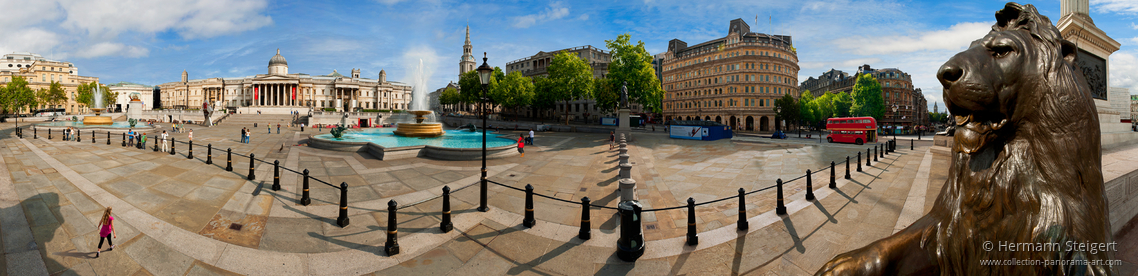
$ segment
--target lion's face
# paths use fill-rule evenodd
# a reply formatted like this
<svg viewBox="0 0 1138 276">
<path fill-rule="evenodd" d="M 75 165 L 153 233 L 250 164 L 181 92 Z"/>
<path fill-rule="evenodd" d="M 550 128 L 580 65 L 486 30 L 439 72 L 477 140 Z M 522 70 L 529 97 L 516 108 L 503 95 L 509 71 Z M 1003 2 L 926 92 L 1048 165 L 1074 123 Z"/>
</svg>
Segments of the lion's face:
<svg viewBox="0 0 1138 276">
<path fill-rule="evenodd" d="M 957 126 L 956 135 L 956 148 L 966 153 L 975 153 L 999 138 L 1001 131 L 1009 122 L 1019 95 L 1026 83 L 1039 83 L 1038 80 L 1030 80 L 1025 78 L 1041 77 L 1044 72 L 1037 72 L 1039 66 L 1033 66 L 1038 59 L 1033 47 L 1026 47 L 1032 38 L 1029 32 L 1019 30 L 993 31 L 983 38 L 972 43 L 969 49 L 957 54 L 940 68 L 938 76 L 944 87 L 944 98 L 948 109 L 954 114 Z"/>
</svg>

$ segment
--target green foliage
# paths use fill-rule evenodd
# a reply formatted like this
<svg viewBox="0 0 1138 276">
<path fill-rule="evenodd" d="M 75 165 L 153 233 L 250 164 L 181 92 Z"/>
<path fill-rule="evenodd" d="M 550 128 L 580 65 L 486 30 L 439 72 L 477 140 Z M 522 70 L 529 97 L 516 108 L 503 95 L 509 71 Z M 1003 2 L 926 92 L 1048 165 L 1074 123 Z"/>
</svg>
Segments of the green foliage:
<svg viewBox="0 0 1138 276">
<path fill-rule="evenodd" d="M 567 107 L 570 100 L 591 98 L 593 89 L 593 79 L 591 67 L 585 60 L 572 53 L 565 51 L 555 55 L 548 68 L 549 78 L 552 83 L 552 87 L 548 90 L 556 100 L 564 102 Z M 568 114 L 570 108 L 565 108 L 565 124 L 568 124 L 569 117 Z"/>
<path fill-rule="evenodd" d="M 534 85 L 534 97 L 531 103 L 531 107 L 539 111 L 553 109 L 556 105 L 557 98 L 553 91 L 553 82 L 548 77 L 542 76 L 537 76 L 532 78 Z"/>
<path fill-rule="evenodd" d="M 882 94 L 882 89 L 879 82 L 870 74 L 862 74 L 857 80 L 853 88 L 852 98 L 851 115 L 857 117 L 863 116 L 872 117 L 879 121 L 881 120 L 885 112 L 885 106 Z"/>
<path fill-rule="evenodd" d="M 440 92 L 439 101 L 440 104 L 457 104 L 461 102 L 461 96 L 458 91 L 458 90 L 452 87 L 449 87 L 441 93 Z"/>
<path fill-rule="evenodd" d="M 516 109 L 521 107 L 530 105 L 534 99 L 534 85 L 530 78 L 524 76 L 519 72 L 515 71 L 508 75 L 504 76 L 502 80 L 496 84 L 499 95 L 499 104 L 503 107 L 515 110 L 515 120 L 518 113 Z"/>
<path fill-rule="evenodd" d="M 323 111 L 332 112 L 336 111 L 336 108 L 323 108 Z"/>
<path fill-rule="evenodd" d="M 54 105 L 58 105 L 62 104 L 67 101 L 67 96 L 65 91 L 62 87 L 61 83 L 52 81 L 47 91 L 45 98 L 44 97 L 45 102 Z"/>
<path fill-rule="evenodd" d="M 595 99 L 597 107 L 601 113 L 610 113 L 618 108 L 620 97 L 619 93 L 620 85 L 618 84 L 614 84 L 614 79 L 604 78 L 594 79 L 594 93 L 593 98 Z"/>
<path fill-rule="evenodd" d="M 642 105 L 646 111 L 659 114 L 662 110 L 662 101 L 665 93 L 659 80 L 655 75 L 655 71 L 651 66 L 652 56 L 645 50 L 643 41 L 638 41 L 636 45 L 630 44 L 631 36 L 627 33 L 618 36 L 615 40 L 606 40 L 606 47 L 610 50 L 612 59 L 608 67 L 609 72 L 607 76 L 610 88 L 615 90 L 619 98 L 619 88 L 626 80 L 628 84 L 628 100 Z"/>
<path fill-rule="evenodd" d="M 102 86 L 101 88 L 103 92 L 104 90 L 103 97 L 103 101 L 106 106 L 108 108 L 112 106 L 117 102 L 118 96 L 119 93 L 117 92 L 112 91 L 105 86 Z"/>
<path fill-rule="evenodd" d="M 833 101 L 833 117 L 851 117 L 852 98 L 849 92 L 842 92 L 840 93 L 834 94 Z"/>
<path fill-rule="evenodd" d="M 459 80 L 460 92 L 458 99 L 459 103 L 477 103 L 480 96 L 481 98 L 482 88 L 478 74 L 476 70 L 472 70 L 461 75 Z"/>
<path fill-rule="evenodd" d="M 834 105 L 834 101 L 837 95 L 827 92 L 821 96 L 814 99 L 811 103 L 811 107 L 814 111 L 815 119 L 815 125 L 822 125 L 827 120 L 834 117 L 835 110 Z"/>
<path fill-rule="evenodd" d="M 947 123 L 948 118 L 948 114 L 944 113 L 928 113 L 930 123 Z"/>
<path fill-rule="evenodd" d="M 30 109 L 36 105 L 37 96 L 36 92 L 29 87 L 26 79 L 15 75 L 7 85 L 0 101 L 0 105 L 2 105 L 4 110 L 11 112 L 18 113 L 26 108 Z"/>
<path fill-rule="evenodd" d="M 812 103 L 814 99 L 813 95 L 809 90 L 801 91 L 798 101 L 799 114 L 799 121 L 807 125 L 812 125 L 817 120 L 817 116 L 815 115 L 815 111 L 812 107 Z"/>
<path fill-rule="evenodd" d="M 78 85 L 77 90 L 76 101 L 80 104 L 90 107 L 93 105 L 93 89 L 96 84 L 92 82 L 93 83 L 86 83 Z"/>
<path fill-rule="evenodd" d="M 775 106 L 778 110 L 777 115 L 780 120 L 784 120 L 788 122 L 794 122 L 798 120 L 800 115 L 799 109 L 799 105 L 794 97 L 789 94 L 785 94 L 782 98 L 776 99 Z"/>
</svg>

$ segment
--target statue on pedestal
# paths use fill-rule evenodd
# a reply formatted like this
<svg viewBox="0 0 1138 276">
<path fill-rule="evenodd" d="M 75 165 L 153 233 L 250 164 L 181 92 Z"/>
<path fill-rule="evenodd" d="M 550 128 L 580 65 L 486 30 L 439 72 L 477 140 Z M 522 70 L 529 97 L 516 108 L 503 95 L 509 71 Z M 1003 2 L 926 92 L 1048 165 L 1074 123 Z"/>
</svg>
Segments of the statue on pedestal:
<svg viewBox="0 0 1138 276">
<path fill-rule="evenodd" d="M 624 81 L 622 84 L 620 98 L 620 108 L 623 109 L 628 109 L 629 107 L 628 100 L 628 96 L 627 81 Z"/>
<path fill-rule="evenodd" d="M 930 212 L 898 232 L 861 248 L 838 255 L 820 268 L 816 275 L 1115 275 L 1115 266 L 1110 265 L 1118 245 L 1112 242 L 1103 178 L 1098 115 L 1088 85 L 1075 62 L 1077 53 L 1075 45 L 1063 39 L 1057 28 L 1031 5 L 1009 3 L 996 14 L 996 23 L 984 38 L 974 41 L 968 49 L 954 56 L 940 68 L 937 75 L 943 86 L 946 106 L 957 120 L 947 181 Z M 1012 261 L 1040 261 L 1031 265 L 988 265 L 985 261 Z"/>
</svg>

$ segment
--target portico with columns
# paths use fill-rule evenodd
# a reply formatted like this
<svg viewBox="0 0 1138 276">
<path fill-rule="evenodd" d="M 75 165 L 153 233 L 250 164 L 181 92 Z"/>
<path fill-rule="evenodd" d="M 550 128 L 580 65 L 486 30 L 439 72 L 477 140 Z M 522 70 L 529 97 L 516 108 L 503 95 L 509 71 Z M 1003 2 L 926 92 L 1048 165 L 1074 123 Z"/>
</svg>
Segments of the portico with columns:
<svg viewBox="0 0 1138 276">
<path fill-rule="evenodd" d="M 288 73 L 287 62 L 277 49 L 277 54 L 270 59 L 268 66 L 268 73 L 238 78 L 213 78 L 190 80 L 186 71 L 181 82 L 174 82 L 158 85 L 164 91 L 173 91 L 161 95 L 163 103 L 168 103 L 168 106 L 193 109 L 201 107 L 201 103 L 210 101 L 216 104 L 215 108 L 236 108 L 245 107 L 269 110 L 279 107 L 288 112 L 299 109 L 347 111 L 370 110 L 404 110 L 410 105 L 412 86 L 403 83 L 386 81 L 386 71 L 380 70 L 377 79 L 361 78 L 360 69 L 352 69 L 350 75 L 345 76 L 334 70 L 328 75 L 312 75 L 300 73 Z"/>
</svg>

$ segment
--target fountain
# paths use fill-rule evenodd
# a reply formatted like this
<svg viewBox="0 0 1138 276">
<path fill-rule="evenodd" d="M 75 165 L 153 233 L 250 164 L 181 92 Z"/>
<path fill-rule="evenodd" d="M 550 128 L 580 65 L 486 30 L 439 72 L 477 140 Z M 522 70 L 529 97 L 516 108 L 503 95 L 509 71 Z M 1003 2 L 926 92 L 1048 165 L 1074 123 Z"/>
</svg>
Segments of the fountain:
<svg viewBox="0 0 1138 276">
<path fill-rule="evenodd" d="M 416 111 L 408 111 L 409 113 L 414 114 L 416 123 L 397 123 L 397 129 L 393 133 L 398 136 L 413 137 L 436 137 L 445 134 L 440 123 L 422 123 L 426 118 L 425 116 L 433 113 L 432 111 L 426 110 L 418 110 Z"/>
<path fill-rule="evenodd" d="M 95 116 L 85 116 L 83 120 L 83 125 L 113 125 L 112 117 L 100 116 L 101 112 L 105 110 L 105 105 L 103 101 L 103 92 L 99 88 L 97 84 L 92 94 L 92 101 L 93 103 L 90 109 L 95 112 Z"/>
<path fill-rule="evenodd" d="M 413 137 L 437 137 L 445 134 L 440 123 L 436 122 L 430 123 L 423 123 L 427 118 L 426 116 L 434 113 L 428 109 L 426 105 L 427 99 L 425 76 L 423 72 L 423 62 L 420 58 L 418 77 L 413 79 L 414 83 L 411 107 L 416 110 L 412 110 L 407 112 L 414 115 L 415 123 L 397 123 L 397 129 L 393 133 L 398 136 Z"/>
</svg>

